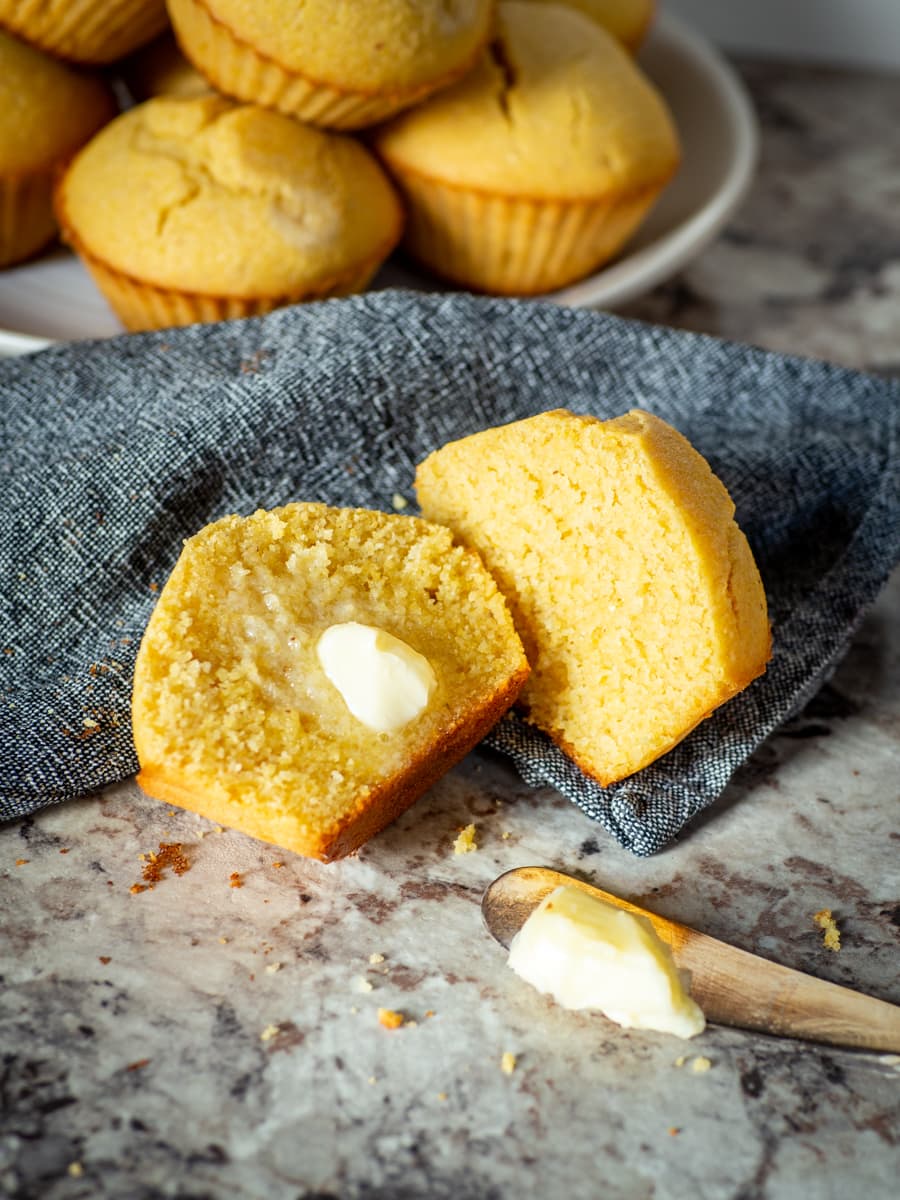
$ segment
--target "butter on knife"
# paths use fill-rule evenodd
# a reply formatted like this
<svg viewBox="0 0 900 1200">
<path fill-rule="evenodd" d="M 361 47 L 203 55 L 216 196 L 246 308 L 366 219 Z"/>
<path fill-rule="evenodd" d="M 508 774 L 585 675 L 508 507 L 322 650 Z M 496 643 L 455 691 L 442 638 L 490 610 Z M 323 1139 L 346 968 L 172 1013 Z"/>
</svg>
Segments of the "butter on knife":
<svg viewBox="0 0 900 1200">
<path fill-rule="evenodd" d="M 668 947 L 659 937 L 648 919 L 616 907 L 575 887 L 562 885 L 547 895 L 532 913 L 510 943 L 509 966 L 526 981 L 568 1009 L 595 1009 L 622 1026 L 657 1030 L 687 1039 L 705 1029 L 704 1014 L 690 995 Z"/>
</svg>

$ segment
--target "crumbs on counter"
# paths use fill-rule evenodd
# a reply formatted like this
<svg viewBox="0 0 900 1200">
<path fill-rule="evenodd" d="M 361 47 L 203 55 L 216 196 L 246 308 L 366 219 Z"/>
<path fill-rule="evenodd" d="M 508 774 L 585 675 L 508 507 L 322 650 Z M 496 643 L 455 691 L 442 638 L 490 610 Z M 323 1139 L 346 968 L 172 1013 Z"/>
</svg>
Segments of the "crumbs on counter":
<svg viewBox="0 0 900 1200">
<path fill-rule="evenodd" d="M 515 1071 L 517 1063 L 517 1057 L 511 1052 L 506 1050 L 501 1057 L 500 1066 L 501 1071 L 505 1074 L 510 1075 Z"/>
<path fill-rule="evenodd" d="M 125 1070 L 129 1072 L 133 1072 L 144 1069 L 149 1064 L 151 1060 L 150 1058 L 142 1058 L 144 1059 L 137 1060 L 127 1065 Z"/>
<path fill-rule="evenodd" d="M 474 824 L 468 824 L 458 835 L 453 845 L 454 855 L 460 855 L 478 850 L 478 846 L 475 840 L 476 832 Z"/>
<path fill-rule="evenodd" d="M 377 1012 L 378 1020 L 381 1025 L 388 1029 L 396 1029 L 402 1026 L 405 1022 L 405 1016 L 400 1012 L 385 1008 L 379 1008 Z"/>
<path fill-rule="evenodd" d="M 110 956 L 100 955 L 102 956 L 98 956 L 98 960 L 101 964 L 106 965 L 112 961 Z"/>
<path fill-rule="evenodd" d="M 367 993 L 373 991 L 373 985 L 371 981 L 362 976 L 358 976 L 356 980 L 356 989 L 361 992 Z"/>
<path fill-rule="evenodd" d="M 285 865 L 283 861 L 276 861 L 271 864 L 274 869 L 282 869 Z"/>
<path fill-rule="evenodd" d="M 709 1071 L 713 1065 L 711 1060 L 705 1056 L 696 1056 L 691 1061 L 690 1069 L 692 1073 L 699 1074 L 705 1073 Z"/>
<path fill-rule="evenodd" d="M 144 865 L 142 871 L 143 884 L 133 884 L 129 890 L 132 895 L 153 889 L 155 885 L 163 879 L 167 870 L 171 870 L 174 874 L 180 876 L 190 870 L 190 862 L 185 854 L 181 843 L 160 842 L 158 852 L 150 852 L 139 856 Z"/>
<path fill-rule="evenodd" d="M 373 965 L 382 964 L 385 960 L 385 956 L 380 953 L 376 952 L 369 955 L 368 962 Z"/>
<path fill-rule="evenodd" d="M 70 852 L 70 848 L 66 847 L 59 849 L 59 854 L 64 855 L 68 854 Z"/>
<path fill-rule="evenodd" d="M 398 493 L 393 493 L 391 501 L 393 509 L 399 512 L 405 510 L 408 506 L 408 502 L 402 494 Z"/>
<path fill-rule="evenodd" d="M 668 1135 L 674 1137 L 679 1135 L 681 1131 L 680 1127 L 673 1126 L 668 1128 Z"/>
<path fill-rule="evenodd" d="M 814 921 L 824 932 L 823 943 L 826 948 L 836 952 L 841 949 L 841 938 L 840 931 L 830 909 L 825 908 L 815 913 L 813 917 Z"/>
<path fill-rule="evenodd" d="M 20 858 L 15 861 L 15 866 L 18 867 L 28 864 L 30 860 L 24 858 Z"/>
<path fill-rule="evenodd" d="M 272 1023 L 268 1024 L 260 1034 L 260 1040 L 265 1043 L 276 1037 L 280 1031 L 279 1025 Z"/>
<path fill-rule="evenodd" d="M 276 973 L 280 970 L 282 965 L 280 961 L 274 961 L 266 965 L 265 970 L 267 974 L 272 974 Z"/>
<path fill-rule="evenodd" d="M 240 873 L 235 871 L 230 874 L 229 879 L 229 886 L 232 888 L 240 888 L 244 886 L 243 878 Z"/>
<path fill-rule="evenodd" d="M 68 1175 L 74 1178 L 78 1178 L 82 1176 L 84 1172 L 83 1165 L 78 1161 L 74 1161 L 68 1164 L 67 1171 Z"/>
<path fill-rule="evenodd" d="M 675 1068 L 682 1068 L 687 1060 L 687 1055 L 681 1055 L 675 1059 L 673 1064 Z"/>
</svg>

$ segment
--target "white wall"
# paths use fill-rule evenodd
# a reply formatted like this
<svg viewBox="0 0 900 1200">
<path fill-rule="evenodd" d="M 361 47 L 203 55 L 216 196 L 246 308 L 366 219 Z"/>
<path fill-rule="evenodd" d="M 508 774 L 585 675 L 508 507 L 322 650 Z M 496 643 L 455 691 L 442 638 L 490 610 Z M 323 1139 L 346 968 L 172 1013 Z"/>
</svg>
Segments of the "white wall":
<svg viewBox="0 0 900 1200">
<path fill-rule="evenodd" d="M 858 64 L 883 69 L 900 70 L 900 0 L 657 0 L 660 7 L 684 18 L 727 50 L 777 57 L 837 64 Z"/>
</svg>

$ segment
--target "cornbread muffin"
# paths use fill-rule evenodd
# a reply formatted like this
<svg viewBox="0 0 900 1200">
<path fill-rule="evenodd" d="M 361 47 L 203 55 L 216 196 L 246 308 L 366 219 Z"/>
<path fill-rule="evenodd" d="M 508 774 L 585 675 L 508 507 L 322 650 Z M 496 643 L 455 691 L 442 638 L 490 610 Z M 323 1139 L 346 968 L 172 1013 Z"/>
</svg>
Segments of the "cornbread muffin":
<svg viewBox="0 0 900 1200">
<path fill-rule="evenodd" d="M 113 62 L 156 36 L 167 26 L 165 0 L 0 0 L 0 25 L 55 56 L 81 63 L 104 64 Z"/>
<path fill-rule="evenodd" d="M 138 102 L 144 101 L 157 96 L 191 97 L 206 94 L 213 90 L 208 82 L 184 57 L 170 31 L 139 50 L 118 68 L 131 96 Z"/>
<path fill-rule="evenodd" d="M 409 219 L 405 244 L 412 255 L 441 276 L 472 289 L 498 293 L 531 294 L 559 288 L 591 272 L 616 253 L 640 223 L 680 161 L 678 138 L 664 102 L 622 47 L 594 21 L 571 9 L 510 0 L 499 5 L 499 31 L 475 70 L 462 81 L 375 131 L 374 144 L 408 201 Z"/>
<path fill-rule="evenodd" d="M 658 418 L 637 410 L 609 422 L 556 410 L 452 443 L 432 454 L 417 470 L 416 487 L 424 516 L 448 525 L 463 542 L 478 549 L 508 600 L 533 672 L 521 696 L 529 720 L 547 732 L 585 772 L 605 785 L 632 774 L 669 750 L 709 713 L 763 672 L 771 649 L 765 595 L 748 543 L 733 519 L 734 507 L 723 485 L 684 437 Z"/>
<path fill-rule="evenodd" d="M 202 73 L 222 92 L 286 112 L 314 124 L 341 129 L 361 128 L 379 121 L 457 79 L 470 69 L 489 34 L 494 0 L 306 0 L 301 5 L 292 0 L 169 0 L 169 10 L 181 47 Z"/>
<path fill-rule="evenodd" d="M 563 4 L 580 11 L 601 25 L 632 53 L 637 51 L 652 21 L 656 7 L 655 0 L 529 0 L 533 2 Z"/>
<path fill-rule="evenodd" d="M 52 205 L 53 179 L 58 168 L 103 125 L 115 115 L 116 108 L 112 93 L 101 80 L 76 71 L 0 30 L 0 268 L 26 258 L 40 250 L 57 232 Z"/>
<path fill-rule="evenodd" d="M 286 116 L 211 95 L 188 99 L 159 97 L 131 110 L 114 121 L 77 156 L 57 191 L 56 208 L 64 232 L 127 329 L 146 329 L 262 313 L 284 304 L 361 290 L 400 237 L 402 218 L 399 202 L 375 159 L 357 141 L 309 128 Z"/>
<path fill-rule="evenodd" d="M 415 518 L 299 503 L 246 518 L 227 516 L 189 539 L 152 615 L 137 658 L 133 696 L 133 729 L 141 769 L 137 780 L 147 793 L 291 850 L 326 861 L 348 854 L 394 819 L 482 737 L 513 702 L 529 670 L 505 602 L 476 554 L 454 544 L 450 532 Z M 416 657 L 423 656 L 432 674 L 432 688 L 423 709 L 391 732 L 378 732 L 354 714 L 323 665 L 324 635 L 353 622 L 377 629 L 383 639 L 399 638 Z M 349 667 L 365 677 L 369 665 L 364 656 Z"/>
</svg>

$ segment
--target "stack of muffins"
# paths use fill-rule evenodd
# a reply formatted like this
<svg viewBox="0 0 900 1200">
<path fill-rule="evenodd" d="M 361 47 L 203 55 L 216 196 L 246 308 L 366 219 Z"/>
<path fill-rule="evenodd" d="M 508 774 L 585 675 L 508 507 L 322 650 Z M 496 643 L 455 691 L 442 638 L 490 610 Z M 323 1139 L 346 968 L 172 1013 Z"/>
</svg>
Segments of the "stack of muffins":
<svg viewBox="0 0 900 1200">
<path fill-rule="evenodd" d="M 678 140 L 667 108 L 631 58 L 652 16 L 653 0 L 305 0 L 168 0 L 168 18 L 161 0 L 73 0 L 60 21 L 56 0 L 0 2 L 0 96 L 0 267 L 31 256 L 53 237 L 52 183 L 56 221 L 127 328 L 144 329 L 256 314 L 284 304 L 362 290 L 401 239 L 407 252 L 432 274 L 471 290 L 531 295 L 557 289 L 594 271 L 622 248 L 678 166 Z M 83 63 L 114 71 L 138 103 L 116 118 L 109 83 Z M 174 30 L 156 40 L 169 18 Z"/>
</svg>

